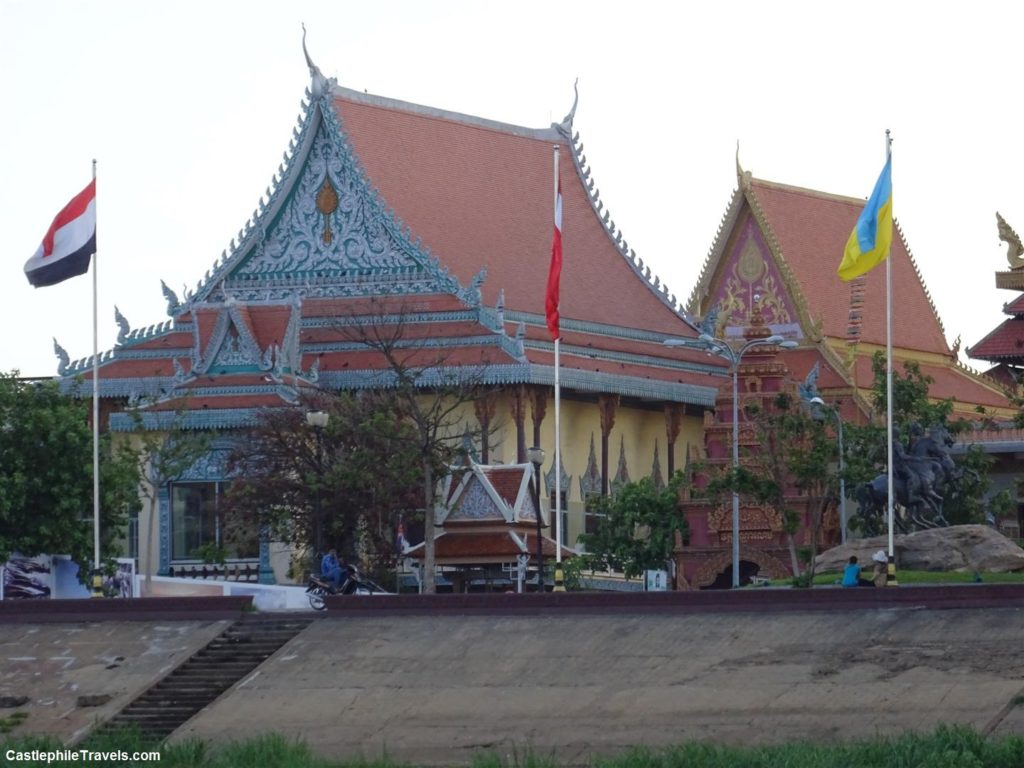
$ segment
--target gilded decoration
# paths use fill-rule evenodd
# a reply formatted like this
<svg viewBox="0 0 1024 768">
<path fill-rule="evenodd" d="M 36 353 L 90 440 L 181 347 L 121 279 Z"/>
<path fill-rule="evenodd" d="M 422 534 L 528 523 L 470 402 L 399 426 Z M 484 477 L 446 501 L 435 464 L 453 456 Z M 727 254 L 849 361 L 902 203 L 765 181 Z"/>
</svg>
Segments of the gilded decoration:
<svg viewBox="0 0 1024 768">
<path fill-rule="evenodd" d="M 740 509 L 740 541 L 768 541 L 783 532 L 783 521 L 781 513 L 769 505 L 743 505 Z M 714 508 L 708 513 L 707 522 L 710 534 L 718 534 L 720 541 L 724 543 L 732 541 L 732 511 L 731 504 L 723 504 Z"/>
<path fill-rule="evenodd" d="M 767 247 L 758 236 L 756 225 L 750 220 L 741 232 L 731 260 L 726 268 L 717 304 L 723 314 L 718 323 L 724 327 L 731 326 L 735 328 L 745 326 L 757 301 L 768 325 L 774 333 L 800 333 L 799 323 L 795 321 L 786 290 L 772 265 Z"/>
<path fill-rule="evenodd" d="M 317 210 L 324 216 L 324 231 L 322 237 L 325 245 L 330 245 L 333 238 L 333 233 L 331 229 L 330 217 L 338 208 L 338 198 L 337 193 L 330 181 L 329 177 L 325 177 L 324 181 L 317 195 L 316 202 Z"/>
<path fill-rule="evenodd" d="M 752 563 L 758 566 L 758 575 L 774 579 L 784 579 L 792 575 L 789 569 L 777 558 L 761 550 L 740 546 L 740 560 Z M 718 576 L 731 567 L 732 559 L 732 552 L 721 552 L 707 559 L 702 565 L 689 583 L 691 588 L 699 588 L 707 586 L 714 582 Z"/>
</svg>

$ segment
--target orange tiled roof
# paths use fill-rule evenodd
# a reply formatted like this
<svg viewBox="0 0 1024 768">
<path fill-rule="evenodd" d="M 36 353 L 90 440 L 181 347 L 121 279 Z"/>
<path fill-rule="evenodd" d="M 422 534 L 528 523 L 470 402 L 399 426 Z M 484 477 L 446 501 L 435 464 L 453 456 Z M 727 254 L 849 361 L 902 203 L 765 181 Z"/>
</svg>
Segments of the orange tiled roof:
<svg viewBox="0 0 1024 768">
<path fill-rule="evenodd" d="M 785 262 L 796 277 L 812 318 L 821 320 L 824 335 L 836 338 L 847 338 L 852 283 L 843 282 L 836 273 L 847 239 L 864 205 L 864 201 L 753 179 L 750 192 L 764 212 L 767 222 L 778 241 Z M 941 323 L 898 228 L 894 235 L 892 255 L 893 313 L 894 347 L 924 352 L 950 354 Z M 875 344 L 885 345 L 885 267 L 880 265 L 865 276 L 860 341 Z"/>
<path fill-rule="evenodd" d="M 533 131 L 336 88 L 334 104 L 340 120 L 371 182 L 377 187 L 386 203 L 465 285 L 484 266 L 489 271 L 481 289 L 484 305 L 494 306 L 502 289 L 508 309 L 542 315 L 553 228 L 552 145 L 561 145 L 560 171 L 563 193 L 563 238 L 564 260 L 561 287 L 561 317 L 678 335 L 696 335 L 634 271 L 606 232 L 574 167 L 573 150 L 565 138 L 552 130 Z"/>
</svg>

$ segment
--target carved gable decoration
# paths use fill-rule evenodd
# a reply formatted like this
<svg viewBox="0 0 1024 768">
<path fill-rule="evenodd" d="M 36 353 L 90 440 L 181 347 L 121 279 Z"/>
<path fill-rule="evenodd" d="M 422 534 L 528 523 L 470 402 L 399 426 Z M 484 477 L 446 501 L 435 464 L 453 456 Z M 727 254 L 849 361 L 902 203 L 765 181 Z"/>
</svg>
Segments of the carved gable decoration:
<svg viewBox="0 0 1024 768">
<path fill-rule="evenodd" d="M 784 335 L 788 338 L 803 338 L 804 334 L 799 324 L 796 308 L 786 288 L 764 236 L 753 216 L 747 216 L 738 228 L 730 248 L 723 260 L 714 292 L 708 301 L 708 306 L 718 306 L 720 313 L 718 321 L 728 335 L 739 336 L 747 323 L 757 295 L 760 299 L 763 316 L 772 333 Z"/>
<path fill-rule="evenodd" d="M 291 196 L 276 221 L 272 223 L 261 246 L 231 274 L 231 278 L 288 273 L 344 272 L 387 270 L 422 270 L 422 266 L 384 224 L 371 196 L 367 195 L 366 184 L 349 152 L 335 145 L 321 124 L 302 174 Z"/>
<path fill-rule="evenodd" d="M 494 497 L 478 476 L 474 474 L 469 479 L 463 491 L 458 497 L 445 521 L 470 520 L 476 521 L 487 520 L 492 520 L 505 523 L 506 517 L 498 507 Z"/>
<path fill-rule="evenodd" d="M 236 305 L 230 304 L 218 314 L 212 334 L 199 362 L 193 369 L 195 373 L 204 373 L 208 371 L 241 370 L 268 371 L 272 366 L 270 350 L 261 350 L 249 327 L 241 316 Z"/>
</svg>

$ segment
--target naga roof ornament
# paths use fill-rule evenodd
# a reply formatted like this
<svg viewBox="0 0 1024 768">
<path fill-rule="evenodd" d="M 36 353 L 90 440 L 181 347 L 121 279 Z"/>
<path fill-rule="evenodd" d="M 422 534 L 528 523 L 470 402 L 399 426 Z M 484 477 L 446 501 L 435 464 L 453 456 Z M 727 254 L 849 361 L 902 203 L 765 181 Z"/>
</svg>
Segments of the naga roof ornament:
<svg viewBox="0 0 1024 768">
<path fill-rule="evenodd" d="M 1008 245 L 1007 256 L 1010 269 L 1015 270 L 1024 268 L 1024 246 L 1016 233 L 997 210 L 996 215 L 999 238 Z"/>
</svg>

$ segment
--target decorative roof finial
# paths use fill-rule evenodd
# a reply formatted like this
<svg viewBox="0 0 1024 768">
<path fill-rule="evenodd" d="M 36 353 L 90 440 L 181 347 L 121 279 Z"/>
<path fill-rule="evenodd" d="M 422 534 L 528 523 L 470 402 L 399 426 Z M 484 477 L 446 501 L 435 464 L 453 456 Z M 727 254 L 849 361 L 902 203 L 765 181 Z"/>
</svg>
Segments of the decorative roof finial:
<svg viewBox="0 0 1024 768">
<path fill-rule="evenodd" d="M 59 361 L 58 371 L 58 375 L 65 375 L 69 366 L 70 362 L 69 356 L 66 350 L 57 342 L 56 338 L 54 338 L 54 352 Z"/>
<path fill-rule="evenodd" d="M 748 171 L 744 171 L 740 162 L 739 150 L 740 144 L 737 138 L 736 149 L 736 164 L 737 182 L 742 190 L 749 190 L 752 177 L 752 173 Z"/>
<path fill-rule="evenodd" d="M 573 121 L 578 104 L 579 97 L 578 88 L 578 76 L 574 82 L 574 101 L 570 110 L 560 123 L 561 126 L 568 130 L 570 129 Z"/>
<path fill-rule="evenodd" d="M 1015 270 L 1024 267 L 1024 258 L 1021 258 L 1024 253 L 1024 248 L 1018 235 L 999 213 L 1000 212 L 996 212 L 999 239 L 1007 243 L 1008 247 L 1007 257 L 1010 268 Z"/>
<path fill-rule="evenodd" d="M 123 344 L 130 332 L 130 327 L 128 322 L 115 304 L 115 321 L 119 327 L 119 331 L 117 339 L 117 344 Z"/>
<path fill-rule="evenodd" d="M 306 29 L 304 23 L 302 24 L 303 34 L 303 40 L 302 42 L 304 55 L 310 72 L 311 80 L 311 93 L 314 99 L 318 99 L 326 93 L 328 89 L 328 81 L 317 66 L 312 62 L 306 46 Z"/>
</svg>

